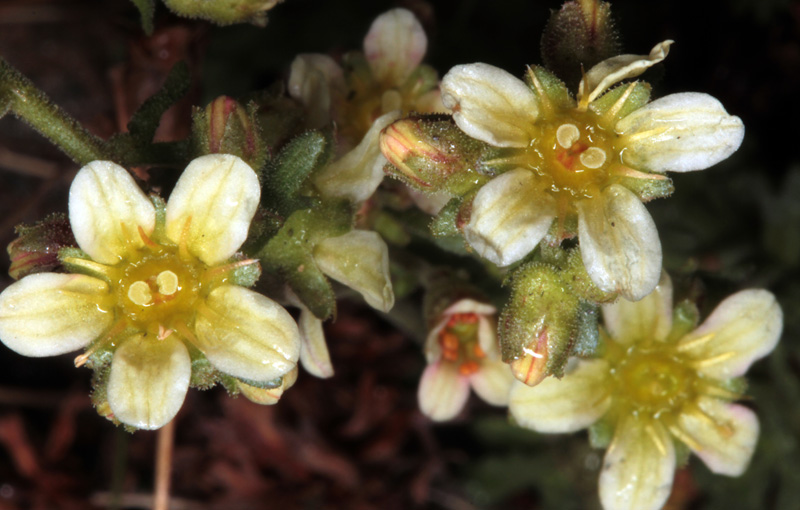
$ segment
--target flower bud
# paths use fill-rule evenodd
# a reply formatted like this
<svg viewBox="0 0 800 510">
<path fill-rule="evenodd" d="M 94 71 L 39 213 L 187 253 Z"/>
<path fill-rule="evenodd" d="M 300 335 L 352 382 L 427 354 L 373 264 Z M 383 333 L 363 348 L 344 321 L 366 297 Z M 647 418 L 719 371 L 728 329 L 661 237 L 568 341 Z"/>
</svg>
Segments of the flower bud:
<svg viewBox="0 0 800 510">
<path fill-rule="evenodd" d="M 572 88 L 576 87 L 581 78 L 582 69 L 587 70 L 601 61 L 620 53 L 619 38 L 611 17 L 610 4 L 599 0 L 574 0 L 565 2 L 559 10 L 553 11 L 542 36 L 541 44 L 543 61 L 546 67 L 554 72 Z"/>
<path fill-rule="evenodd" d="M 279 401 L 285 391 L 289 389 L 296 382 L 298 374 L 298 367 L 295 368 L 280 378 L 280 384 L 275 387 L 260 387 L 248 384 L 240 380 L 236 381 L 237 388 L 240 390 L 241 394 L 254 403 L 262 405 L 274 405 Z"/>
<path fill-rule="evenodd" d="M 208 154 L 232 154 L 238 156 L 247 162 L 252 168 L 257 169 L 261 168 L 266 153 L 260 140 L 256 122 L 253 117 L 252 108 L 246 108 L 232 98 L 225 96 L 220 96 L 211 102 L 204 111 L 195 115 L 195 135 L 203 153 Z"/>
<path fill-rule="evenodd" d="M 54 214 L 32 226 L 21 226 L 17 228 L 18 238 L 8 245 L 7 249 L 11 262 L 8 274 L 15 279 L 19 279 L 30 274 L 48 271 L 52 271 L 61 265 L 58 256 L 60 248 L 77 246 L 68 220 L 64 215 Z"/>
<path fill-rule="evenodd" d="M 265 26 L 267 22 L 266 12 L 275 6 L 280 0 L 219 0 L 215 1 L 201 0 L 163 0 L 168 8 L 178 15 L 190 18 L 201 18 L 222 26 L 238 23 L 251 23 L 257 26 Z"/>
<path fill-rule="evenodd" d="M 434 191 L 450 188 L 455 181 L 452 177 L 476 168 L 485 145 L 467 136 L 457 128 L 449 117 L 439 115 L 410 116 L 393 123 L 383 130 L 380 139 L 380 150 L 393 167 L 389 173 L 419 190 Z"/>
</svg>

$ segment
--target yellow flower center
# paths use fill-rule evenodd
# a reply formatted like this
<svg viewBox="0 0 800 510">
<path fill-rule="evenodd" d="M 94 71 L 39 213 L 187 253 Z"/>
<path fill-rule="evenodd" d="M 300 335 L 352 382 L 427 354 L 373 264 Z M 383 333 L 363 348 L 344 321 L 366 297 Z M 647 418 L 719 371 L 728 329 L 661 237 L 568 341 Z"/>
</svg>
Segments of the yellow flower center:
<svg viewBox="0 0 800 510">
<path fill-rule="evenodd" d="M 596 195 L 609 181 L 609 166 L 618 156 L 613 144 L 613 133 L 599 125 L 591 112 L 570 111 L 559 115 L 552 120 L 542 122 L 539 127 L 540 133 L 526 150 L 526 166 L 535 172 L 541 184 L 541 189 L 561 200 L 588 198 Z"/>
<path fill-rule="evenodd" d="M 628 351 L 613 367 L 612 374 L 617 387 L 615 393 L 621 397 L 621 401 L 630 407 L 635 413 L 658 418 L 664 415 L 673 415 L 679 412 L 683 405 L 697 396 L 696 386 L 698 379 L 697 372 L 671 352 L 668 346 L 655 341 L 649 349 L 635 348 Z"/>
<path fill-rule="evenodd" d="M 471 375 L 479 370 L 482 361 L 486 356 L 478 341 L 478 327 L 479 319 L 477 314 L 471 313 L 452 314 L 444 328 L 439 332 L 438 341 L 442 351 L 442 359 L 457 364 L 460 375 Z"/>
<path fill-rule="evenodd" d="M 204 264 L 187 254 L 180 255 L 177 247 L 156 245 L 139 251 L 128 260 L 119 266 L 122 274 L 117 283 L 119 305 L 122 313 L 136 326 L 146 329 L 152 324 L 168 327 L 176 320 L 186 322 L 196 307 L 202 285 L 201 276 L 205 268 Z"/>
</svg>

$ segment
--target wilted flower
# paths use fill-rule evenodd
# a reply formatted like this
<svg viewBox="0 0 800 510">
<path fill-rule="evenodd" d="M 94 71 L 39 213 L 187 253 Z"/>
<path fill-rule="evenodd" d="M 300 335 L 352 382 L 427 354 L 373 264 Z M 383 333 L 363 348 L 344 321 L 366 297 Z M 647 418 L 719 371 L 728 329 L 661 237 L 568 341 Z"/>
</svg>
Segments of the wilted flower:
<svg viewBox="0 0 800 510">
<path fill-rule="evenodd" d="M 322 127 L 333 121 L 336 125 L 340 147 L 348 152 L 315 177 L 315 185 L 324 196 L 348 198 L 356 202 L 363 202 L 374 192 L 383 177 L 382 169 L 386 162 L 378 147 L 379 132 L 403 114 L 411 111 L 430 112 L 442 110 L 438 88 L 438 76 L 432 68 L 420 64 L 427 48 L 427 38 L 421 25 L 410 11 L 398 8 L 389 11 L 376 18 L 364 40 L 364 54 L 352 53 L 347 56 L 348 71 L 344 71 L 331 57 L 321 54 L 301 54 L 292 63 L 289 81 L 289 93 L 306 107 L 309 127 Z"/>
<path fill-rule="evenodd" d="M 648 56 L 622 55 L 601 62 L 585 73 L 575 102 L 562 82 L 540 67 L 528 69 L 527 84 L 499 68 L 480 63 L 456 66 L 442 80 L 442 101 L 453 110 L 454 121 L 467 135 L 503 150 L 496 160 L 483 163 L 505 171 L 480 189 L 472 203 L 471 216 L 463 231 L 467 241 L 482 256 L 503 267 L 523 259 L 552 230 L 554 243 L 577 232 L 583 261 L 594 284 L 604 292 L 616 292 L 633 301 L 647 295 L 657 284 L 661 268 L 661 246 L 656 228 L 642 201 L 671 192 L 665 170 L 683 172 L 707 168 L 730 156 L 740 145 L 745 131 L 740 118 L 729 115 L 718 101 L 705 93 L 682 93 L 670 95 L 647 104 L 650 87 L 641 82 L 626 83 L 606 92 L 614 83 L 637 75 L 665 58 L 672 40 L 656 45 Z"/>
<path fill-rule="evenodd" d="M 79 247 L 85 252 L 62 258 L 67 268 L 87 274 L 37 273 L 10 285 L 0 296 L 0 338 L 10 349 L 27 356 L 52 356 L 87 347 L 87 352 L 76 359 L 76 366 L 88 362 L 100 370 L 111 356 L 106 392 L 113 418 L 137 428 L 155 429 L 169 422 L 180 409 L 192 377 L 193 364 L 207 360 L 214 368 L 251 386 L 278 386 L 280 378 L 295 368 L 299 353 L 299 334 L 293 319 L 281 306 L 264 296 L 234 284 L 238 271 L 258 272 L 256 261 L 231 259 L 245 240 L 260 197 L 259 181 L 252 169 L 236 156 L 216 154 L 193 160 L 177 183 L 168 204 L 147 198 L 124 169 L 110 162 L 92 161 L 78 172 L 70 190 L 69 207 L 70 222 Z"/>
<path fill-rule="evenodd" d="M 601 421 L 615 430 L 606 454 L 600 479 L 600 497 L 605 509 L 660 509 L 670 494 L 676 462 L 676 439 L 698 455 L 714 473 L 735 476 L 742 474 L 748 465 L 757 441 L 759 425 L 756 415 L 746 407 L 730 402 L 740 398 L 741 381 L 735 379 L 744 374 L 752 363 L 771 352 L 779 339 L 782 328 L 782 312 L 773 295 L 765 290 L 744 290 L 725 299 L 700 326 L 692 330 L 696 322 L 677 312 L 673 320 L 671 283 L 666 275 L 652 294 L 637 302 L 621 301 L 603 307 L 605 351 L 602 359 L 578 360 L 562 380 L 546 379 L 534 388 L 518 382 L 512 390 L 509 404 L 512 415 L 520 425 L 540 432 L 561 433 L 577 431 Z"/>
<path fill-rule="evenodd" d="M 425 347 L 428 365 L 423 373 L 418 390 L 418 399 L 422 412 L 435 421 L 449 420 L 458 414 L 466 403 L 471 388 L 484 400 L 493 405 L 506 405 L 513 378 L 509 366 L 501 361 L 497 344 L 495 317 L 497 311 L 493 306 L 470 299 L 461 299 L 446 309 L 433 329 L 429 332 Z"/>
</svg>

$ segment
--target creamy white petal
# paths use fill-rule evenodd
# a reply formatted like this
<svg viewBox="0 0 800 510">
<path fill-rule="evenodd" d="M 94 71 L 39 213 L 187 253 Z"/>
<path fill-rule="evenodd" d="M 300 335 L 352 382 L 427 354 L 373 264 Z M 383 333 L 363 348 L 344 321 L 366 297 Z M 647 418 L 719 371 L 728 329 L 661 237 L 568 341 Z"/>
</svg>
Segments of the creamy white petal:
<svg viewBox="0 0 800 510">
<path fill-rule="evenodd" d="M 359 144 L 339 159 L 335 161 L 319 172 L 314 181 L 315 186 L 325 197 L 346 198 L 357 203 L 361 203 L 370 197 L 383 179 L 383 168 L 388 162 L 380 152 L 379 143 L 380 132 L 390 124 L 400 117 L 400 111 L 394 111 L 383 115 L 374 121 L 372 125 Z"/>
<path fill-rule="evenodd" d="M 601 196 L 578 202 L 578 227 L 582 259 L 589 275 L 595 285 L 605 292 L 617 291 L 628 300 L 635 301 L 641 299 L 654 289 L 660 279 L 662 259 L 660 240 L 654 222 L 639 198 L 629 190 L 619 185 L 612 185 L 602 191 Z"/>
<path fill-rule="evenodd" d="M 699 372 L 707 376 L 719 379 L 727 379 L 743 375 L 753 362 L 767 355 L 773 350 L 781 335 L 783 324 L 783 314 L 780 306 L 770 292 L 758 289 L 749 289 L 737 293 L 725 299 L 697 329 L 679 341 L 678 350 L 693 360 Z"/>
<path fill-rule="evenodd" d="M 421 62 L 427 49 L 427 38 L 422 26 L 413 14 L 406 9 L 396 8 L 382 14 L 375 19 L 364 41 L 364 52 L 375 77 L 378 81 L 391 86 L 400 86 Z"/>
<path fill-rule="evenodd" d="M 689 446 L 714 473 L 732 476 L 740 476 L 747 469 L 757 443 L 759 432 L 759 421 L 754 412 L 744 406 L 724 402 L 713 398 L 704 397 L 698 400 L 698 407 L 684 412 L 679 416 L 678 425 L 681 431 L 691 439 Z"/>
<path fill-rule="evenodd" d="M 166 234 L 175 243 L 185 242 L 190 253 L 209 265 L 215 265 L 231 257 L 246 239 L 250 225 L 260 199 L 260 186 L 258 178 L 252 168 L 237 156 L 226 154 L 210 154 L 193 160 L 187 167 L 178 181 L 169 199 L 166 210 Z"/>
<path fill-rule="evenodd" d="M 453 197 L 450 193 L 444 191 L 430 192 L 421 191 L 408 186 L 406 190 L 410 198 L 419 209 L 430 215 L 437 215 L 441 210 Z"/>
<path fill-rule="evenodd" d="M 610 335 L 618 343 L 626 345 L 648 339 L 665 340 L 672 327 L 672 283 L 668 275 L 664 272 L 659 283 L 653 291 L 641 300 L 633 302 L 622 298 L 611 304 L 603 305 L 602 309 L 604 324 Z"/>
<path fill-rule="evenodd" d="M 479 315 L 478 320 L 478 329 L 477 336 L 478 344 L 487 356 L 491 359 L 500 358 L 500 353 L 497 336 L 497 325 L 495 320 L 491 319 L 484 315 Z"/>
<path fill-rule="evenodd" d="M 668 54 L 669 48 L 675 41 L 667 40 L 655 45 L 649 55 L 635 55 L 629 54 L 616 56 L 602 61 L 591 68 L 585 75 L 579 84 L 578 99 L 581 104 L 588 104 L 612 86 L 622 80 L 638 76 L 650 67 L 664 60 Z"/>
<path fill-rule="evenodd" d="M 394 306 L 394 297 L 389 270 L 388 248 L 380 235 L 373 231 L 353 230 L 344 235 L 325 239 L 315 246 L 313 254 L 317 266 L 328 276 L 362 294 L 369 305 L 386 313 Z"/>
<path fill-rule="evenodd" d="M 588 427 L 597 421 L 608 411 L 611 402 L 605 383 L 609 374 L 609 365 L 603 360 L 576 360 L 561 380 L 551 377 L 547 378 L 534 387 L 518 382 L 514 384 L 510 393 L 509 409 L 516 422 L 522 426 L 539 432 L 550 433 L 565 433 L 572 432 Z"/>
<path fill-rule="evenodd" d="M 499 266 L 507 266 L 522 259 L 535 248 L 548 231 L 555 216 L 555 203 L 550 196 L 537 190 L 535 178 L 528 169 L 516 169 L 498 176 L 482 187 L 474 199 L 469 223 L 464 228 L 464 234 L 467 241 L 477 253 Z"/>
<path fill-rule="evenodd" d="M 459 128 L 472 137 L 498 147 L 527 147 L 534 137 L 533 126 L 537 119 L 539 106 L 537 98 L 524 82 L 502 69 L 482 63 L 455 66 L 445 75 L 441 83 L 442 99 L 443 105 L 453 111 L 453 117 Z"/>
<path fill-rule="evenodd" d="M 343 100 L 346 88 L 342 69 L 331 57 L 321 54 L 300 54 L 292 61 L 288 85 L 289 94 L 300 102 L 306 107 L 307 125 L 312 128 L 320 128 L 330 123 L 332 103 L 338 100 Z"/>
<path fill-rule="evenodd" d="M 101 309 L 100 304 L 109 292 L 109 286 L 103 281 L 89 276 L 73 274 L 39 273 L 25 277 L 6 288 L 0 295 L 0 341 L 16 352 L 26 356 L 38 357 L 59 355 L 85 347 L 100 336 L 114 321 L 114 312 Z"/>
<path fill-rule="evenodd" d="M 157 429 L 168 423 L 177 414 L 181 407 L 188 389 L 191 375 L 191 360 L 186 347 L 175 333 L 162 340 L 141 335 L 126 339 L 113 355 L 107 390 L 108 403 L 115 418 L 128 425 L 141 429 Z"/>
<path fill-rule="evenodd" d="M 76 175 L 69 192 L 69 213 L 70 223 L 78 245 L 96 261 L 105 264 L 115 264 L 124 259 L 128 252 L 142 247 L 145 243 L 137 230 L 140 226 L 147 235 L 151 234 L 155 226 L 155 208 L 126 170 L 113 162 L 105 161 L 93 161 L 82 168 Z"/>
<path fill-rule="evenodd" d="M 621 154 L 623 164 L 639 169 L 661 172 L 667 171 L 684 172 L 708 168 L 727 158 L 740 147 L 744 134 L 744 126 L 740 118 L 728 114 L 721 103 L 710 95 L 690 92 L 669 95 L 652 102 L 620 120 L 615 127 L 616 132 L 621 135 L 620 143 L 624 148 Z"/>
<path fill-rule="evenodd" d="M 427 366 L 423 373 L 418 390 L 418 399 L 421 411 L 432 420 L 439 421 L 445 421 L 453 418 L 462 410 L 468 398 L 470 385 L 469 380 L 458 373 L 458 368 L 455 363 L 441 361 Z"/>
<path fill-rule="evenodd" d="M 457 301 L 446 309 L 445 308 L 444 315 L 471 313 L 481 316 L 482 315 L 494 315 L 498 310 L 492 305 L 469 298 L 465 298 Z"/>
<path fill-rule="evenodd" d="M 298 370 L 296 366 L 295 368 L 283 376 L 281 385 L 275 388 L 261 388 L 247 384 L 239 380 L 236 381 L 237 386 L 243 395 L 249 400 L 260 405 L 273 405 L 278 402 L 286 390 L 293 386 L 298 376 Z"/>
<path fill-rule="evenodd" d="M 298 323 L 301 338 L 300 361 L 305 370 L 316 377 L 323 378 L 328 378 L 334 376 L 334 370 L 331 361 L 322 325 L 322 321 L 316 318 L 306 307 L 302 306 Z"/>
<path fill-rule="evenodd" d="M 486 360 L 481 363 L 480 369 L 469 377 L 469 381 L 476 394 L 488 403 L 497 406 L 504 406 L 508 404 L 509 400 L 510 391 L 515 379 L 510 369 L 509 365 L 499 360 Z"/>
<path fill-rule="evenodd" d="M 434 328 L 429 331 L 424 344 L 424 351 L 428 365 L 431 365 L 438 361 L 441 357 L 442 350 L 439 341 L 439 334 L 446 325 L 448 321 L 448 317 L 446 316 L 438 322 Z"/>
<path fill-rule="evenodd" d="M 213 289 L 204 305 L 199 308 L 195 326 L 197 346 L 216 368 L 235 377 L 256 381 L 268 381 L 284 375 L 295 367 L 300 351 L 300 336 L 297 326 L 289 313 L 279 304 L 260 294 L 237 286 L 227 285 Z"/>
<path fill-rule="evenodd" d="M 622 418 L 616 429 L 613 440 L 606 453 L 599 481 L 600 499 L 605 510 L 660 510 L 671 493 L 676 463 L 673 440 L 658 421 L 627 416 Z"/>
</svg>

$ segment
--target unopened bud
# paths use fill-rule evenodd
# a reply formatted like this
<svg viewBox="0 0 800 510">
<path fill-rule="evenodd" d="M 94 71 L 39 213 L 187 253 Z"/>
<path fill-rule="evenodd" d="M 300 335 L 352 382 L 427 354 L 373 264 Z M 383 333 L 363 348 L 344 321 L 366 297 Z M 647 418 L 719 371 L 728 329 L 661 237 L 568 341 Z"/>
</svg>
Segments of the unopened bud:
<svg viewBox="0 0 800 510">
<path fill-rule="evenodd" d="M 547 370 L 548 354 L 548 339 L 547 330 L 545 327 L 534 339 L 529 345 L 523 348 L 523 354 L 518 358 L 509 363 L 513 375 L 522 382 L 530 386 L 534 386 L 543 380 L 548 374 Z"/>
<path fill-rule="evenodd" d="M 265 26 L 267 22 L 266 12 L 275 6 L 280 0 L 217 0 L 213 1 L 203 0 L 163 0 L 168 8 L 178 15 L 190 18 L 201 18 L 222 26 L 238 23 L 249 23 L 259 26 Z"/>
<path fill-rule="evenodd" d="M 428 191 L 437 191 L 446 187 L 451 177 L 476 167 L 484 148 L 481 144 L 470 138 L 457 128 L 449 116 L 437 115 L 422 115 L 408 117 L 393 123 L 383 130 L 380 139 L 380 150 L 394 168 L 389 174 L 399 178 L 415 188 Z"/>
<path fill-rule="evenodd" d="M 60 249 L 66 247 L 73 247 L 77 245 L 68 220 L 64 215 L 55 214 L 48 217 L 32 226 L 21 226 L 17 228 L 18 238 L 8 245 L 7 249 L 11 262 L 8 274 L 15 279 L 19 279 L 30 274 L 55 270 L 61 265 L 58 255 Z"/>
<path fill-rule="evenodd" d="M 195 115 L 195 136 L 198 140 L 202 152 L 209 154 L 219 153 L 239 156 L 255 169 L 259 169 L 262 165 L 265 154 L 259 139 L 257 125 L 252 112 L 253 108 L 246 108 L 232 98 L 225 96 L 220 96 L 210 103 L 203 112 Z"/>
<path fill-rule="evenodd" d="M 564 3 L 560 10 L 553 11 L 543 33 L 541 43 L 543 64 L 574 89 L 581 80 L 582 70 L 588 70 L 596 64 L 620 53 L 619 38 L 611 16 L 611 7 L 609 3 L 598 0 L 572 0 Z"/>
<path fill-rule="evenodd" d="M 237 386 L 243 396 L 254 403 L 262 405 L 274 405 L 279 401 L 285 391 L 289 389 L 296 382 L 298 374 L 298 368 L 296 367 L 286 374 L 280 379 L 280 383 L 276 386 L 271 388 L 263 388 L 253 385 L 245 383 L 239 380 L 236 381 Z"/>
</svg>

